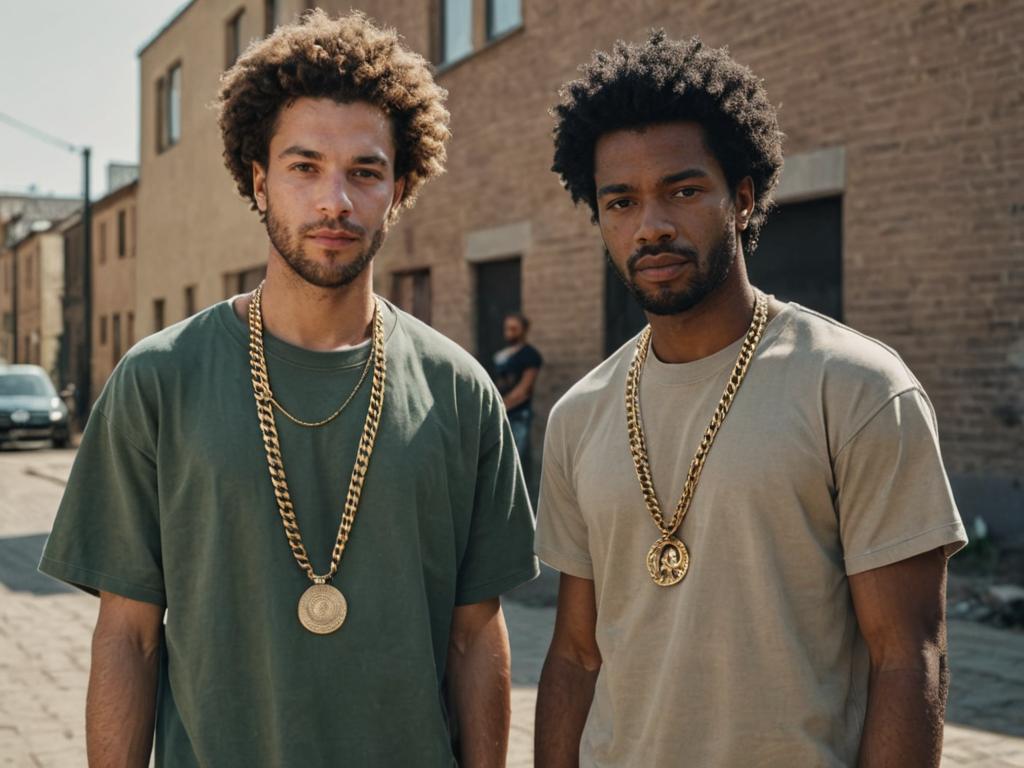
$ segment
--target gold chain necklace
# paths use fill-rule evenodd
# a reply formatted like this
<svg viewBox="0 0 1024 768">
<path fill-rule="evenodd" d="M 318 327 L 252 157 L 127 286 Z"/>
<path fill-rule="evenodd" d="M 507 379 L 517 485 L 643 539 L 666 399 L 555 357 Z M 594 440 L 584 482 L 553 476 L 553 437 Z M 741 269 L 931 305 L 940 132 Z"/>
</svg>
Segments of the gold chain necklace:
<svg viewBox="0 0 1024 768">
<path fill-rule="evenodd" d="M 758 293 L 751 323 L 725 389 L 691 463 L 683 491 L 671 521 L 666 525 L 653 485 L 639 400 L 640 379 L 650 346 L 651 326 L 647 326 L 640 336 L 627 376 L 625 398 L 629 446 L 647 509 L 662 534 L 650 549 L 646 560 L 648 569 L 653 581 L 660 586 L 669 586 L 679 583 L 685 576 L 689 567 L 690 555 L 683 541 L 675 536 L 690 507 L 704 463 L 719 430 L 743 381 L 767 322 L 767 298 L 763 293 Z"/>
<path fill-rule="evenodd" d="M 322 420 L 309 422 L 300 419 L 286 410 L 271 393 L 270 403 L 283 415 L 294 423 L 303 427 L 314 428 L 327 425 L 339 416 L 351 402 L 362 386 L 372 365 L 373 359 L 372 348 L 359 379 L 350 394 L 332 414 Z"/>
<path fill-rule="evenodd" d="M 380 422 L 384 397 L 386 374 L 383 323 L 379 301 L 375 299 L 371 356 L 374 365 L 369 405 L 354 464 L 329 570 L 323 576 L 315 573 L 303 543 L 288 486 L 275 423 L 271 392 L 264 351 L 261 303 L 263 283 L 254 292 L 248 311 L 250 346 L 250 369 L 260 428 L 265 449 L 269 472 L 279 512 L 290 548 L 297 563 L 313 583 L 303 594 L 298 605 L 298 618 L 306 629 L 316 634 L 327 634 L 338 629 L 347 617 L 347 602 L 340 590 L 328 583 L 336 573 L 352 528 Z"/>
</svg>

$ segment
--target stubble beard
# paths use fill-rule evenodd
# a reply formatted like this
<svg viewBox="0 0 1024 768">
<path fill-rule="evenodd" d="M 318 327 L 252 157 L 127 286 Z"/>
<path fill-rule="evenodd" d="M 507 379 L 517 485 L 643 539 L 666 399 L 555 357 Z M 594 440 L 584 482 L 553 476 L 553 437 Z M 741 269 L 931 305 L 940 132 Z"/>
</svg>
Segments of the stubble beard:
<svg viewBox="0 0 1024 768">
<path fill-rule="evenodd" d="M 365 238 L 366 230 L 344 219 L 327 219 L 311 224 L 302 225 L 293 236 L 284 223 L 276 218 L 268 201 L 266 213 L 266 228 L 271 244 L 295 274 L 311 285 L 323 288 L 340 288 L 348 285 L 357 279 L 370 264 L 383 243 L 386 233 L 386 227 L 376 230 L 365 247 L 349 262 L 324 265 L 307 255 L 302 241 L 306 233 L 318 229 L 335 229 L 357 234 Z M 338 251 L 328 251 L 329 255 L 334 256 Z"/>
<path fill-rule="evenodd" d="M 644 311 L 663 316 L 680 314 L 693 309 L 725 282 L 737 257 L 737 240 L 733 218 L 729 217 L 722 235 L 704 257 L 694 251 L 675 247 L 663 247 L 635 252 L 627 261 L 625 273 L 614 260 L 606 246 L 605 255 L 615 272 Z M 635 263 L 641 256 L 657 252 L 675 252 L 690 258 L 696 265 L 696 273 L 683 290 L 672 290 L 668 285 L 653 292 L 642 289 L 635 281 Z"/>
</svg>

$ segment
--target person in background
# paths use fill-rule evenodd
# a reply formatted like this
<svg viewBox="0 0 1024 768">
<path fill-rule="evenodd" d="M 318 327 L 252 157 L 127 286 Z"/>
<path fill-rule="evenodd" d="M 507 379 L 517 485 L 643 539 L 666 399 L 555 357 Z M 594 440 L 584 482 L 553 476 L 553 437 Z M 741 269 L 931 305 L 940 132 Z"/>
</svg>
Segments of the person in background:
<svg viewBox="0 0 1024 768">
<path fill-rule="evenodd" d="M 528 318 L 520 313 L 510 313 L 504 318 L 503 331 L 507 346 L 494 355 L 494 380 L 503 399 L 520 459 L 525 472 L 529 467 L 529 456 L 530 434 L 533 419 L 532 398 L 538 374 L 543 363 L 543 358 L 537 349 L 528 343 L 527 338 L 530 324 Z"/>
</svg>

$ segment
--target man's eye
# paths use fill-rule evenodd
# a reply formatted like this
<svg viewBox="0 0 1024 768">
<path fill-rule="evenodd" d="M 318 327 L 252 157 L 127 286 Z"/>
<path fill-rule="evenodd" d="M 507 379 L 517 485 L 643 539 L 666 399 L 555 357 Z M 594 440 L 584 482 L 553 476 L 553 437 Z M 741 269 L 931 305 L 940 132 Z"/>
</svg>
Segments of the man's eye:
<svg viewBox="0 0 1024 768">
<path fill-rule="evenodd" d="M 675 196 L 680 197 L 687 198 L 691 198 L 696 196 L 700 190 L 695 187 L 685 187 L 676 191 Z"/>
<path fill-rule="evenodd" d="M 627 199 L 617 199 L 610 202 L 607 207 L 610 210 L 621 210 L 626 208 L 631 205 L 631 201 Z"/>
<path fill-rule="evenodd" d="M 368 178 L 379 179 L 383 176 L 378 172 L 367 169 L 357 169 L 354 171 L 354 175 L 360 178 Z"/>
<path fill-rule="evenodd" d="M 314 166 L 309 163 L 296 163 L 291 166 L 291 169 L 297 171 L 301 173 L 310 173 L 315 170 Z"/>
</svg>

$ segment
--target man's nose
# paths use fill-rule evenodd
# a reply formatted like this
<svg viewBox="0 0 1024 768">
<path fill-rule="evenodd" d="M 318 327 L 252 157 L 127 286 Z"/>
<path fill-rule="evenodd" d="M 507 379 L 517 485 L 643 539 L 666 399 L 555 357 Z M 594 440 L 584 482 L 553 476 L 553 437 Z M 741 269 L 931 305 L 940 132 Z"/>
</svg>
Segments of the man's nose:
<svg viewBox="0 0 1024 768">
<path fill-rule="evenodd" d="M 325 217 L 335 219 L 344 218 L 351 214 L 353 208 L 347 182 L 344 178 L 327 178 L 321 188 L 317 202 L 318 212 Z"/>
<path fill-rule="evenodd" d="M 654 243 L 672 241 L 677 237 L 677 230 L 674 223 L 663 207 L 657 204 L 648 204 L 643 207 L 641 213 L 642 217 L 634 237 L 638 246 Z"/>
</svg>

